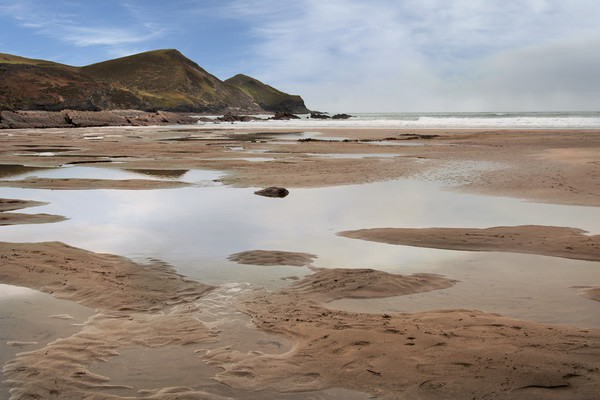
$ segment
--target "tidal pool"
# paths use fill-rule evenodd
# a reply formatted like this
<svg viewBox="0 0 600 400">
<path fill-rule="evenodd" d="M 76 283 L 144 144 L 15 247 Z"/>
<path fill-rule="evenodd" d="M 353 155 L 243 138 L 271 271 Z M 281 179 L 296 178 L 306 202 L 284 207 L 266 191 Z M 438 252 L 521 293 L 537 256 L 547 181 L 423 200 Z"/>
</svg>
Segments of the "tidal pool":
<svg viewBox="0 0 600 400">
<path fill-rule="evenodd" d="M 18 353 L 36 350 L 61 337 L 68 337 L 82 329 L 79 325 L 85 322 L 89 316 L 94 315 L 94 310 L 71 301 L 58 299 L 49 294 L 27 288 L 10 285 L 0 284 L 0 366 L 15 358 Z M 0 382 L 0 400 L 10 399 L 10 395 L 8 387 Z"/>
<path fill-rule="evenodd" d="M 156 190 L 114 190 L 60 191 L 29 189 L 0 188 L 0 197 L 50 202 L 45 206 L 26 209 L 22 212 L 65 215 L 69 220 L 54 224 L 10 226 L 0 228 L 0 240 L 18 242 L 59 241 L 91 251 L 118 254 L 142 261 L 153 258 L 170 263 L 181 273 L 193 279 L 216 285 L 243 283 L 274 289 L 287 286 L 289 277 L 307 275 L 310 271 L 305 267 L 240 265 L 227 259 L 231 254 L 252 250 L 278 250 L 317 254 L 313 266 L 328 268 L 373 268 L 395 273 L 430 272 L 461 280 L 455 287 L 441 291 L 387 299 L 336 301 L 331 307 L 360 311 L 387 312 L 393 311 L 408 312 L 442 308 L 472 308 L 540 322 L 600 328 L 600 303 L 582 298 L 571 285 L 600 285 L 599 263 L 530 255 L 464 252 L 389 245 L 335 236 L 338 231 L 379 227 L 456 227 L 479 228 L 533 224 L 580 228 L 595 234 L 600 233 L 600 208 L 538 204 L 510 198 L 475 195 L 446 190 L 437 184 L 416 180 L 399 180 L 359 185 L 290 190 L 290 195 L 283 199 L 266 198 L 252 194 L 258 188 L 240 188 L 228 187 L 214 181 L 221 172 L 194 170 L 178 174 L 177 179 L 193 183 L 192 187 Z M 25 172 L 16 178 L 28 176 L 125 179 L 143 177 L 144 171 L 126 171 L 93 167 L 71 167 L 51 170 Z"/>
</svg>

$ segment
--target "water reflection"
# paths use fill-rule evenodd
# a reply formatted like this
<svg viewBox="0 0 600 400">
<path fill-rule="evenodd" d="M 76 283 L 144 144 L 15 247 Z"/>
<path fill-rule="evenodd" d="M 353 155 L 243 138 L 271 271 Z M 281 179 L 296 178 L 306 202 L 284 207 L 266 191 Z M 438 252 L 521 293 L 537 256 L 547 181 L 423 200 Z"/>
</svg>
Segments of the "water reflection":
<svg viewBox="0 0 600 400">
<path fill-rule="evenodd" d="M 74 325 L 84 323 L 88 317 L 94 314 L 94 310 L 71 301 L 58 299 L 49 294 L 26 288 L 16 286 L 0 284 L 0 345 L 0 366 L 15 358 L 18 353 L 36 350 L 59 338 L 68 337 L 82 329 Z M 0 399 L 10 399 L 9 388 L 0 382 Z"/>
<path fill-rule="evenodd" d="M 475 309 L 526 320 L 587 328 L 600 328 L 599 303 L 579 296 L 580 289 L 573 287 L 585 282 L 599 282 L 598 263 L 522 254 L 472 252 L 453 259 L 445 259 L 443 264 L 421 266 L 427 270 L 444 274 L 460 281 L 456 286 L 443 290 L 382 299 L 371 299 L 360 301 L 349 299 L 335 301 L 330 304 L 332 308 L 351 311 L 388 313 L 393 312 L 419 312 L 438 309 Z"/>
<path fill-rule="evenodd" d="M 0 282 L 0 302 L 4 299 L 9 298 L 29 296 L 39 292 L 29 288 L 11 285 L 1 284 Z"/>
<path fill-rule="evenodd" d="M 197 170 L 172 170 L 150 169 L 130 169 L 108 168 L 100 165 L 94 166 L 90 166 L 72 165 L 68 164 L 58 168 L 38 168 L 18 166 L 19 168 L 10 168 L 10 174 L 5 177 L 9 180 L 18 180 L 33 177 L 55 179 L 109 179 L 116 180 L 139 179 L 153 179 L 157 180 L 170 179 L 176 179 L 182 181 L 201 185 L 208 184 L 219 178 L 223 174 L 215 171 Z"/>
<path fill-rule="evenodd" d="M 161 179 L 179 179 L 183 177 L 190 170 L 178 170 L 156 169 L 124 169 L 127 171 L 156 178 Z"/>
<path fill-rule="evenodd" d="M 402 180 L 359 185 L 309 189 L 292 189 L 286 199 L 272 199 L 254 195 L 255 188 L 232 188 L 213 182 L 220 174 L 215 171 L 194 171 L 184 173 L 180 180 L 206 184 L 178 189 L 142 191 L 113 190 L 71 191 L 27 190 L 27 198 L 51 203 L 34 211 L 68 216 L 68 222 L 35 226 L 11 226 L 0 229 L 0 241 L 28 242 L 58 240 L 93 251 L 118 254 L 136 259 L 157 258 L 173 264 L 180 272 L 194 279 L 213 284 L 247 282 L 271 288 L 281 287 L 287 284 L 282 278 L 307 274 L 308 268 L 287 266 L 273 267 L 240 265 L 227 260 L 228 255 L 249 250 L 280 250 L 317 254 L 314 266 L 351 268 L 368 267 L 398 273 L 430 272 L 443 274 L 463 282 L 453 289 L 431 295 L 440 299 L 435 307 L 456 306 L 493 311 L 515 316 L 520 297 L 536 295 L 536 302 L 525 302 L 529 318 L 545 322 L 600 325 L 600 316 L 595 317 L 598 303 L 580 298 L 570 285 L 598 283 L 597 263 L 584 262 L 537 256 L 503 255 L 492 253 L 474 253 L 396 246 L 338 237 L 334 233 L 345 230 L 379 227 L 464 227 L 477 228 L 531 224 L 573 227 L 600 234 L 600 208 L 536 204 L 508 198 L 473 195 L 443 190 L 435 184 L 413 180 Z M 46 176 L 94 175 L 117 179 L 137 174 L 131 171 L 83 167 L 73 167 L 44 172 Z M 568 305 L 559 316 L 548 321 L 547 305 L 560 290 L 560 300 Z M 23 198 L 23 189 L 3 188 L 1 197 Z M 363 305 L 372 304 L 375 309 L 384 307 L 361 300 Z M 387 308 L 401 308 L 406 306 L 395 304 Z M 555 279 L 569 274 L 569 280 Z M 518 294 L 515 287 L 523 289 Z"/>
<path fill-rule="evenodd" d="M 395 153 L 306 153 L 306 155 L 315 157 L 338 158 L 347 158 L 351 159 L 366 158 L 392 158 L 402 156 Z"/>
</svg>

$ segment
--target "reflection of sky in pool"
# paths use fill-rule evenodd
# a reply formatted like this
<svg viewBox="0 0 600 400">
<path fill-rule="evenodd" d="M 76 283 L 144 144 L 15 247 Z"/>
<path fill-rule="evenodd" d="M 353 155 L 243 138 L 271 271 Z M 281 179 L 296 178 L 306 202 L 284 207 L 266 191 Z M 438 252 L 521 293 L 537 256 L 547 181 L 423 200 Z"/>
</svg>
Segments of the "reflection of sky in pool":
<svg viewBox="0 0 600 400">
<path fill-rule="evenodd" d="M 27 209 L 22 212 L 65 215 L 70 220 L 60 223 L 1 227 L 0 240 L 17 242 L 60 241 L 93 251 L 119 254 L 140 260 L 157 258 L 173 264 L 181 273 L 206 283 L 249 282 L 270 287 L 286 285 L 280 278 L 308 273 L 308 269 L 293 267 L 266 267 L 239 265 L 227 260 L 230 254 L 250 250 L 280 250 L 312 253 L 318 255 L 314 266 L 351 268 L 368 267 L 399 273 L 427 272 L 438 273 L 463 281 L 454 292 L 450 289 L 435 295 L 447 300 L 436 300 L 436 309 L 446 304 L 498 312 L 516 315 L 517 303 L 530 295 L 515 292 L 514 287 L 523 287 L 522 280 L 527 279 L 529 290 L 535 298 L 526 302 L 530 319 L 544 320 L 546 314 L 544 301 L 563 297 L 579 308 L 565 313 L 561 323 L 575 317 L 574 323 L 589 324 L 589 315 L 598 315 L 598 303 L 579 297 L 571 285 L 600 285 L 597 263 L 576 261 L 537 256 L 461 252 L 396 246 L 338 237 L 335 233 L 344 230 L 377 227 L 483 227 L 531 224 L 577 227 L 596 234 L 600 233 L 600 208 L 537 204 L 508 198 L 473 195 L 443 190 L 431 183 L 409 180 L 309 189 L 291 189 L 289 196 L 281 200 L 253 195 L 256 188 L 231 188 L 212 182 L 220 174 L 212 171 L 189 171 L 181 179 L 199 185 L 178 189 L 129 191 L 123 190 L 59 191 L 27 189 L 0 188 L 0 197 L 51 202 L 46 206 Z M 138 173 L 91 167 L 72 167 L 46 171 L 34 171 L 31 175 L 50 177 L 87 177 L 116 179 L 149 178 Z M 459 294 L 460 285 L 474 289 L 470 295 Z M 448 300 L 448 296 L 459 296 L 458 300 Z M 387 304 L 372 307 L 395 308 Z M 588 315 L 577 320 L 577 314 Z"/>
<path fill-rule="evenodd" d="M 306 155 L 311 156 L 317 157 L 336 158 L 391 158 L 395 157 L 400 156 L 399 154 L 389 153 L 306 153 Z"/>
<path fill-rule="evenodd" d="M 125 170 L 114 168 L 108 168 L 85 166 L 65 166 L 60 168 L 34 168 L 22 167 L 26 172 L 8 175 L 2 179 L 11 180 L 18 180 L 31 177 L 58 179 L 111 179 L 115 180 L 138 179 L 157 179 L 162 180 L 169 179 L 165 170 L 156 170 L 156 173 L 152 173 L 153 170 Z M 181 170 L 177 170 L 172 179 L 199 184 L 207 184 L 223 174 L 214 171 L 198 170 L 185 171 Z"/>
</svg>

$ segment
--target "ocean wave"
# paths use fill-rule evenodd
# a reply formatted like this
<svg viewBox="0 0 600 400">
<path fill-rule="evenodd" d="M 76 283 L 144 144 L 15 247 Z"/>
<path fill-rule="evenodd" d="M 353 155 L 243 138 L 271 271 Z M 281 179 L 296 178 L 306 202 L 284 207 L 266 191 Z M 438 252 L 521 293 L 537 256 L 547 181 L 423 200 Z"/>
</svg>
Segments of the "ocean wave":
<svg viewBox="0 0 600 400">
<path fill-rule="evenodd" d="M 392 128 L 413 128 L 417 129 L 436 128 L 459 128 L 486 129 L 490 128 L 521 129 L 600 129 L 600 112 L 487 112 L 485 113 L 363 113 L 353 114 L 352 118 L 344 120 L 320 119 L 311 119 L 305 114 L 298 120 L 273 120 L 242 122 L 234 122 L 233 126 L 259 128 L 304 128 L 308 129 L 319 128 Z"/>
</svg>

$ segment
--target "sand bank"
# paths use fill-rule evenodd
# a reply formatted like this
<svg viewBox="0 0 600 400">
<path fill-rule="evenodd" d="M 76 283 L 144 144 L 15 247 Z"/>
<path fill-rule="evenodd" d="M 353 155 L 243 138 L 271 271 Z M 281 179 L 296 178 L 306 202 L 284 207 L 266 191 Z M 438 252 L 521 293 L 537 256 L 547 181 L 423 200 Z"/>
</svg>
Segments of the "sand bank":
<svg viewBox="0 0 600 400">
<path fill-rule="evenodd" d="M 396 228 L 375 228 L 341 232 L 337 234 L 346 237 L 373 241 L 391 244 L 454 250 L 477 251 L 495 251 L 544 255 L 592 261 L 600 261 L 600 235 L 588 235 L 582 230 L 571 228 L 547 226 L 516 226 L 512 227 L 497 227 L 482 229 L 452 228 L 432 228 L 418 229 Z"/>
<path fill-rule="evenodd" d="M 58 190 L 80 190 L 103 189 L 149 190 L 154 189 L 177 188 L 191 185 L 189 183 L 173 181 L 147 180 L 141 179 L 116 180 L 102 179 L 85 179 L 81 178 L 75 179 L 61 179 L 39 178 L 32 177 L 20 180 L 0 180 L 0 186 L 22 188 L 28 188 Z"/>
<path fill-rule="evenodd" d="M 191 301 L 201 296 L 212 288 L 208 285 L 188 280 L 163 264 L 158 263 L 146 265 L 135 263 L 127 259 L 113 255 L 93 253 L 57 242 L 23 244 L 0 242 L 0 255 L 3 267 L 0 273 L 0 281 L 4 283 L 32 288 L 53 294 L 57 297 L 72 300 L 89 307 L 104 311 L 147 311 L 160 310 L 170 305 Z"/>
<path fill-rule="evenodd" d="M 28 200 L 12 199 L 8 199 L 0 198 L 0 212 L 13 211 L 29 207 L 33 207 L 45 205 L 48 203 Z"/>
<path fill-rule="evenodd" d="M 34 207 L 47 204 L 48 203 L 34 201 L 14 199 L 4 199 L 0 198 L 0 226 L 23 224 L 28 224 L 51 223 L 67 220 L 64 216 L 45 214 L 31 214 L 8 212 L 29 207 Z"/>
<path fill-rule="evenodd" d="M 301 266 L 310 265 L 317 256 L 313 254 L 272 250 L 252 250 L 234 254 L 229 257 L 229 260 L 242 264 L 270 266 L 284 265 L 295 266 Z"/>
<path fill-rule="evenodd" d="M 98 254 L 75 248 L 56 242 L 50 243 L 20 244 L 1 242 L 0 247 L 0 258 L 2 262 L 0 282 L 28 287 L 52 294 L 58 298 L 71 300 L 95 309 L 99 313 L 87 320 L 79 333 L 67 338 L 55 341 L 36 351 L 19 354 L 17 359 L 6 364 L 3 370 L 13 398 L 33 397 L 46 398 L 81 398 L 96 391 L 113 387 L 106 379 L 89 372 L 86 365 L 118 354 L 117 349 L 134 345 L 151 346 L 182 345 L 209 342 L 214 333 L 193 317 L 197 309 L 193 302 L 211 290 L 210 286 L 188 280 L 160 262 L 146 265 L 138 264 L 124 258 L 105 254 Z"/>
<path fill-rule="evenodd" d="M 258 327 L 293 338 L 295 346 L 291 353 L 275 356 L 257 353 L 242 353 L 226 348 L 209 351 L 205 356 L 206 361 L 225 369 L 215 379 L 234 387 L 255 390 L 267 388 L 283 392 L 321 389 L 336 386 L 350 388 L 383 398 L 413 398 L 436 399 L 459 398 L 490 398 L 511 399 L 541 396 L 545 398 L 587 398 L 596 394 L 600 378 L 597 362 L 600 352 L 600 331 L 536 324 L 470 310 L 434 311 L 416 314 L 363 314 L 333 311 L 318 303 L 340 297 L 402 294 L 452 284 L 440 277 L 399 277 L 383 276 L 375 271 L 326 270 L 317 272 L 279 293 L 259 292 L 241 300 L 240 307 L 250 314 Z M 402 288 L 395 287 L 390 278 L 403 282 Z M 361 293 L 362 286 L 370 288 Z"/>
<path fill-rule="evenodd" d="M 538 395 L 587 399 L 596 392 L 600 379 L 597 360 L 600 355 L 600 331 L 536 324 L 468 310 L 434 311 L 416 314 L 361 314 L 329 310 L 324 303 L 338 298 L 400 295 L 449 287 L 455 282 L 443 277 L 424 274 L 402 276 L 371 270 L 320 269 L 286 289 L 274 293 L 261 290 L 246 293 L 238 299 L 238 306 L 252 316 L 254 323 L 262 329 L 289 337 L 295 345 L 289 352 L 281 354 L 237 351 L 228 346 L 198 353 L 208 364 L 222 368 L 215 378 L 239 391 L 267 390 L 284 393 L 333 388 L 345 388 L 385 398 L 412 397 L 426 398 L 471 397 L 521 398 Z M 90 371 L 90 364 L 119 355 L 119 350 L 135 346 L 166 348 L 170 346 L 191 346 L 199 350 L 203 344 L 216 340 L 218 334 L 196 318 L 210 287 L 181 277 L 162 264 L 142 265 L 120 257 L 93 253 L 57 243 L 22 244 L 2 243 L 0 256 L 4 265 L 0 280 L 39 289 L 96 308 L 99 312 L 87 321 L 78 334 L 51 343 L 39 350 L 19 355 L 17 359 L 6 364 L 4 371 L 15 398 L 34 396 L 45 398 L 77 397 L 110 398 L 109 391 L 123 388 Z M 179 398 L 220 398 L 216 395 L 187 388 L 166 388 L 145 394 L 147 398 Z"/>
<path fill-rule="evenodd" d="M 582 296 L 583 296 L 596 301 L 600 301 L 600 287 L 589 287 L 582 291 Z"/>
<path fill-rule="evenodd" d="M 57 215 L 45 214 L 30 214 L 20 213 L 6 212 L 2 212 L 0 215 L 0 226 L 12 225 L 29 224 L 51 223 L 64 221 L 66 218 L 62 216 Z"/>
</svg>

